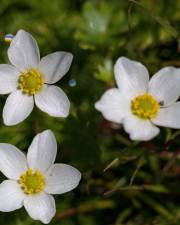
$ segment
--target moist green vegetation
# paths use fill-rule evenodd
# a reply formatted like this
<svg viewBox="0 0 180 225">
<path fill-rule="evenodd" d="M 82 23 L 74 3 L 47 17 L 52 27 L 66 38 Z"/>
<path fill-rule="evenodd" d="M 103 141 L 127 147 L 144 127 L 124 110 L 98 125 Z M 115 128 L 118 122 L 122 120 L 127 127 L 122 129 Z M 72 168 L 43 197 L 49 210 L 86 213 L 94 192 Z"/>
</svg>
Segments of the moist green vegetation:
<svg viewBox="0 0 180 225">
<path fill-rule="evenodd" d="M 48 128 L 55 133 L 59 146 L 58 156 L 56 161 L 70 164 L 76 167 L 84 174 L 79 187 L 72 192 L 56 197 L 57 209 L 56 217 L 51 221 L 50 225 L 180 225 L 180 219 L 180 161 L 179 148 L 180 142 L 179 131 L 162 128 L 159 136 L 148 142 L 132 142 L 121 127 L 104 120 L 101 114 L 94 109 L 94 102 L 98 100 L 104 91 L 110 87 L 114 86 L 113 65 L 119 56 L 125 56 L 140 61 L 148 67 L 151 75 L 164 66 L 180 66 L 179 26 L 180 22 L 180 0 L 152 0 L 148 1 L 108 0 L 40 0 L 0 0 L 0 32 L 1 37 L 0 48 L 0 63 L 7 63 L 7 56 L 6 52 L 8 45 L 3 42 L 3 35 L 9 33 L 15 34 L 18 29 L 25 29 L 37 39 L 42 56 L 52 52 L 60 50 L 72 52 L 74 56 L 72 67 L 68 73 L 58 84 L 67 94 L 71 102 L 71 113 L 67 119 L 61 119 L 53 118 L 35 108 L 30 116 L 19 125 L 11 127 L 4 126 L 1 115 L 0 132 L 0 142 L 5 142 L 13 144 L 26 152 L 33 137 L 39 132 Z M 0 213 L 0 224 L 15 225 L 37 225 L 42 223 L 31 220 L 24 209 L 9 213 Z M 77 85 L 72 88 L 68 83 L 70 79 L 76 79 Z M 2 111 L 6 96 L 1 96 L 0 107 Z M 1 180 L 5 179 L 1 175 Z"/>
</svg>

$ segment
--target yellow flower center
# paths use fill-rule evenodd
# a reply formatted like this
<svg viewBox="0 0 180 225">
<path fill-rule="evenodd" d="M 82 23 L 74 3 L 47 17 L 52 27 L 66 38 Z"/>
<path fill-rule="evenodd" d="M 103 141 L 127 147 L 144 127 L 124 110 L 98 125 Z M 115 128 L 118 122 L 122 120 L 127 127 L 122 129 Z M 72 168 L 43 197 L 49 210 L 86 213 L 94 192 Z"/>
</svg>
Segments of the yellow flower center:
<svg viewBox="0 0 180 225">
<path fill-rule="evenodd" d="M 18 181 L 18 182 L 23 190 L 25 194 L 35 194 L 40 192 L 44 189 L 45 185 L 45 179 L 41 172 L 36 170 L 36 171 L 31 170 L 33 169 L 28 169 L 25 173 L 21 175 Z"/>
<path fill-rule="evenodd" d="M 141 95 L 136 97 L 132 100 L 131 101 L 131 109 L 133 114 L 142 119 L 150 119 L 155 118 L 159 110 L 160 106 L 158 102 L 157 102 L 153 96 L 147 93 L 143 94 L 145 95 Z"/>
<path fill-rule="evenodd" d="M 18 81 L 19 85 L 18 87 L 25 93 L 31 96 L 32 95 L 36 94 L 37 91 L 39 91 L 44 83 L 44 81 L 40 72 L 36 69 L 31 69 L 23 73 L 19 76 L 19 80 Z"/>
</svg>

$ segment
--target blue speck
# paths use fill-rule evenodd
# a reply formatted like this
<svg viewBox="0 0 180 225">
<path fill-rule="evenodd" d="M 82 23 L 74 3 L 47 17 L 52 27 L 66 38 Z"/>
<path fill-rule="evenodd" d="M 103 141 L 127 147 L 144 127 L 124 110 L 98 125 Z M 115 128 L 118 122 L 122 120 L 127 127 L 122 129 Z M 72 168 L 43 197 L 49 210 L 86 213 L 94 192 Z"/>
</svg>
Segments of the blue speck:
<svg viewBox="0 0 180 225">
<path fill-rule="evenodd" d="M 15 36 L 11 34 L 7 34 L 6 33 L 5 38 L 13 38 Z"/>
<path fill-rule="evenodd" d="M 15 35 L 10 34 L 6 34 L 4 37 L 4 41 L 8 43 L 10 43 L 12 40 L 14 36 Z"/>
<path fill-rule="evenodd" d="M 75 87 L 77 83 L 75 79 L 71 79 L 71 81 L 70 79 L 68 83 L 70 87 Z"/>
</svg>

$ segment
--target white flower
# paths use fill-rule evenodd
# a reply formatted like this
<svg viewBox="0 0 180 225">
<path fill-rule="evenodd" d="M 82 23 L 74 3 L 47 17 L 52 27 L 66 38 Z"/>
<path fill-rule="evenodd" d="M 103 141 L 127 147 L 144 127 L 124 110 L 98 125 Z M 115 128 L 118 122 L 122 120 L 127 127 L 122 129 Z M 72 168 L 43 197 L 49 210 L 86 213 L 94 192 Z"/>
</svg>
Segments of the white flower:
<svg viewBox="0 0 180 225">
<path fill-rule="evenodd" d="M 69 113 L 70 102 L 64 92 L 59 87 L 52 85 L 61 79 L 66 74 L 70 67 L 73 57 L 71 53 L 61 52 L 56 52 L 43 57 L 40 61 L 40 55 L 38 46 L 34 38 L 28 33 L 22 30 L 19 30 L 13 39 L 8 50 L 8 57 L 12 65 L 6 64 L 0 64 L 0 94 L 10 94 L 7 99 L 3 111 L 3 117 L 5 125 L 14 125 L 24 120 L 32 112 L 34 105 L 34 101 L 38 108 L 54 117 L 67 117 Z"/>
<path fill-rule="evenodd" d="M 149 81 L 149 75 L 147 69 L 141 63 L 130 60 L 124 57 L 120 57 L 117 61 L 114 68 L 115 76 L 118 88 L 113 88 L 105 92 L 99 101 L 95 103 L 95 108 L 100 111 L 107 120 L 118 123 L 123 124 L 125 131 L 130 134 L 130 138 L 133 140 L 149 140 L 159 134 L 159 128 L 155 125 L 179 129 L 180 127 L 180 102 L 177 102 L 180 94 L 180 70 L 173 67 L 166 67 L 157 72 Z"/>
<path fill-rule="evenodd" d="M 0 169 L 2 172 L 8 179 L 4 181 L 0 184 L 0 211 L 7 212 L 21 208 L 23 204 L 29 215 L 29 216 L 46 224 L 50 222 L 56 211 L 54 197 L 50 194 L 61 194 L 72 190 L 78 185 L 81 178 L 81 175 L 79 171 L 71 166 L 64 164 L 54 164 L 57 151 L 57 144 L 54 135 L 49 129 L 43 132 L 38 134 L 33 140 L 28 150 L 27 157 L 17 148 L 10 144 L 0 143 Z"/>
</svg>

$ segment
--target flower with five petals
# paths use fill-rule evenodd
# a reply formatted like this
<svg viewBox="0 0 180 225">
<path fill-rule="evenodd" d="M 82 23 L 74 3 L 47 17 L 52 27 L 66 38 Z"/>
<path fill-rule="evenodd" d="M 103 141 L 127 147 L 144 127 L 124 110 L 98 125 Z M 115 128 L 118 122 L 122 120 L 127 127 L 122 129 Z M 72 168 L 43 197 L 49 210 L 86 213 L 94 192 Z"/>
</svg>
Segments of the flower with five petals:
<svg viewBox="0 0 180 225">
<path fill-rule="evenodd" d="M 38 108 L 54 117 L 68 117 L 69 111 L 70 103 L 65 93 L 58 87 L 53 84 L 60 80 L 67 72 L 69 70 L 73 57 L 71 53 L 63 52 L 56 52 L 43 57 L 40 61 L 40 55 L 38 46 L 34 38 L 28 33 L 23 30 L 19 30 L 13 39 L 8 50 L 8 58 L 12 65 L 8 64 L 0 64 L 0 94 L 10 94 L 7 99 L 3 111 L 3 120 L 6 125 L 15 125 L 23 121 L 32 111 L 35 103 Z"/>
<path fill-rule="evenodd" d="M 145 66 L 138 62 L 130 60 L 124 57 L 120 57 L 117 61 L 114 68 L 115 77 L 118 88 L 113 88 L 105 92 L 99 101 L 96 101 L 95 108 L 102 113 L 105 118 L 110 121 L 122 124 L 126 132 L 129 133 L 132 140 L 147 141 L 158 135 L 159 131 L 158 126 L 180 129 L 180 102 L 177 101 L 180 95 L 180 70 L 173 67 L 166 67 L 158 71 L 149 81 L 149 74 Z"/>
<path fill-rule="evenodd" d="M 43 132 L 38 134 L 33 140 L 28 150 L 27 157 L 16 147 L 10 144 L 0 143 L 0 170 L 8 179 L 4 181 L 0 184 L 0 211 L 5 212 L 13 211 L 20 208 L 24 205 L 25 208 L 29 215 L 29 216 L 46 224 L 50 222 L 56 211 L 54 197 L 50 194 L 60 194 L 71 191 L 73 189 L 78 185 L 81 178 L 81 175 L 79 171 L 73 167 L 66 164 L 54 164 L 57 151 L 57 144 L 54 135 L 49 129 Z"/>
</svg>

